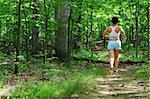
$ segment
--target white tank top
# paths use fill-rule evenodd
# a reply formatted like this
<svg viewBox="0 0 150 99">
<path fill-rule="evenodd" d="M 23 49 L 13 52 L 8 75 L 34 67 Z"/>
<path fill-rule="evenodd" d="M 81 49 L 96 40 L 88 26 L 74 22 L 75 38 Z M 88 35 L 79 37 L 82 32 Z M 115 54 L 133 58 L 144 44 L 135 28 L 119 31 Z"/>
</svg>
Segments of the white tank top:
<svg viewBox="0 0 150 99">
<path fill-rule="evenodd" d="M 119 33 L 115 32 L 115 30 L 117 26 L 113 27 L 112 25 L 111 27 L 112 31 L 109 33 L 109 37 L 110 39 L 114 37 L 118 37 L 117 38 L 119 41 L 120 31 L 118 32 Z"/>
</svg>

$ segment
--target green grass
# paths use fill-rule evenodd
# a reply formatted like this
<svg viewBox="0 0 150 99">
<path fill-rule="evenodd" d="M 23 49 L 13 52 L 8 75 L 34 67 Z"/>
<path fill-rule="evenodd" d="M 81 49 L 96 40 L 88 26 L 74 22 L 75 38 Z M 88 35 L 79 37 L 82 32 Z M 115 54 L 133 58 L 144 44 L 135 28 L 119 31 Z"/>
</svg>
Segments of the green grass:
<svg viewBox="0 0 150 99">
<path fill-rule="evenodd" d="M 120 61 L 126 62 L 127 61 L 139 62 L 143 61 L 146 62 L 147 58 L 142 56 L 137 55 L 139 56 L 136 57 L 135 55 L 128 53 L 124 54 L 124 53 L 120 55 Z"/>
<path fill-rule="evenodd" d="M 89 50 L 79 50 L 81 51 L 74 52 L 72 55 L 73 57 L 81 59 L 89 59 L 93 60 L 94 59 L 98 59 L 98 55 L 97 55 L 91 51 Z"/>
<path fill-rule="evenodd" d="M 65 82 L 59 83 L 50 84 L 48 83 L 44 83 L 41 87 L 40 85 L 40 90 L 37 92 L 35 96 L 40 97 L 66 97 L 78 92 L 81 92 L 86 90 L 87 86 L 88 83 L 84 82 L 87 81 L 83 78 L 78 79 L 74 78 L 76 79 L 70 79 L 63 81 Z"/>
<path fill-rule="evenodd" d="M 4 56 L 6 55 L 0 52 L 0 88 L 3 86 L 5 78 L 5 75 L 8 75 L 8 70 L 4 69 L 6 67 L 4 66 L 8 66 L 5 64 L 7 62 L 4 61 L 6 60 L 8 59 Z M 2 63 L 4 62 L 5 62 L 5 63 Z M 4 68 L 3 69 L 3 67 L 4 67 Z"/>
<path fill-rule="evenodd" d="M 0 79 L 0 90 L 3 84 L 3 79 L 2 78 Z M 0 76 L 1 77 L 1 76 Z"/>
<path fill-rule="evenodd" d="M 72 56 L 79 59 L 86 59 L 98 61 L 100 60 L 101 61 L 108 61 L 108 51 L 101 51 L 96 53 L 89 50 L 81 50 L 77 52 L 74 52 L 72 55 Z M 144 61 L 146 62 L 147 58 L 146 55 L 143 55 L 142 51 L 140 51 L 138 56 L 136 58 L 135 51 L 121 51 L 120 57 L 120 61 L 126 62 L 127 61 L 139 62 Z"/>
<path fill-rule="evenodd" d="M 136 78 L 140 79 L 149 80 L 150 80 L 150 65 L 148 64 L 144 64 L 146 65 L 143 65 L 137 68 L 134 74 Z"/>
<path fill-rule="evenodd" d="M 1 52 L 0 53 L 0 63 L 4 62 L 7 58 L 4 56 L 6 55 Z"/>
<path fill-rule="evenodd" d="M 93 69 L 82 71 L 83 72 L 73 74 L 67 78 L 65 78 L 67 79 L 62 81 L 56 82 L 48 82 L 50 81 L 39 83 L 35 83 L 35 82 L 31 80 L 31 81 L 26 84 L 28 85 L 24 85 L 17 90 L 17 91 L 13 93 L 12 97 L 15 98 L 17 97 L 29 99 L 43 98 L 58 97 L 69 97 L 74 94 L 84 94 L 90 85 L 92 80 L 95 76 L 104 75 L 106 74 L 106 69 L 102 68 L 100 68 L 94 67 Z"/>
<path fill-rule="evenodd" d="M 3 71 L 0 71 L 0 89 L 3 85 L 5 77 Z"/>
<path fill-rule="evenodd" d="M 98 76 L 106 75 L 107 70 L 103 68 L 98 68 L 95 64 L 89 63 L 86 61 L 77 61 L 73 60 L 69 63 L 62 63 L 58 62 L 58 61 L 44 64 L 42 63 L 38 63 L 38 59 L 33 63 L 31 60 L 29 64 L 21 63 L 20 61 L 19 68 L 19 73 L 23 73 L 27 71 L 31 72 L 34 74 L 32 75 L 34 79 L 31 78 L 28 82 L 24 84 L 20 87 L 13 93 L 12 98 L 16 98 L 35 99 L 53 97 L 70 97 L 71 95 L 78 94 L 78 95 L 83 94 L 87 91 L 90 86 L 91 82 L 92 84 L 92 79 Z M 74 57 L 81 59 L 83 58 L 87 59 L 96 60 L 107 61 L 108 55 L 108 51 L 99 52 L 99 54 L 94 53 L 94 52 L 83 50 L 73 54 Z M 149 65 L 143 65 L 136 70 L 134 74 L 137 78 L 142 79 L 149 79 L 150 75 L 150 69 Z M 5 78 L 4 75 L 10 75 L 12 71 L 13 67 L 12 64 L 10 65 L 3 65 L 1 66 L 2 72 L 0 72 L 0 88 L 3 84 L 3 82 Z M 132 55 L 124 55 L 123 53 L 120 60 L 123 61 L 130 60 L 137 61 L 141 61 L 141 57 L 136 58 Z M 49 81 L 40 80 L 39 77 L 46 77 L 50 79 Z"/>
</svg>

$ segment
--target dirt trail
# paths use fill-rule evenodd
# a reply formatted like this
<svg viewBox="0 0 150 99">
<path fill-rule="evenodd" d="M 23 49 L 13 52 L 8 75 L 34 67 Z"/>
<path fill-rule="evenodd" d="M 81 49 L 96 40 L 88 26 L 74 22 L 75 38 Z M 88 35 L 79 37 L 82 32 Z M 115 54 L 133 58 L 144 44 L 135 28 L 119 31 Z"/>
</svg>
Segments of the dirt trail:
<svg viewBox="0 0 150 99">
<path fill-rule="evenodd" d="M 95 78 L 94 84 L 92 89 L 91 90 L 89 97 L 93 97 L 90 99 L 150 99 L 150 81 L 145 81 L 139 80 L 132 76 L 135 66 L 129 66 L 125 69 L 120 69 L 118 73 L 119 77 L 114 74 L 110 76 L 111 75 L 107 75 L 104 77 L 99 77 Z"/>
<path fill-rule="evenodd" d="M 11 93 L 18 87 L 15 85 L 5 85 L 5 87 L 4 85 L 2 89 L 0 89 L 0 98 L 4 99 L 3 98 L 5 97 L 7 99 L 7 97 L 11 95 Z"/>
</svg>

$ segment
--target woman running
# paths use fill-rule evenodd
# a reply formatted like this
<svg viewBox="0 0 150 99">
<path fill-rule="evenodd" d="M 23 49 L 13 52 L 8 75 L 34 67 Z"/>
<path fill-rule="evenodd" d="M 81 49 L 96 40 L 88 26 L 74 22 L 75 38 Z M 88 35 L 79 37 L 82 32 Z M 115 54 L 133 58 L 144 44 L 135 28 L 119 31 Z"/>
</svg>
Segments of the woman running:
<svg viewBox="0 0 150 99">
<path fill-rule="evenodd" d="M 110 66 L 110 70 L 114 72 L 118 72 L 119 56 L 118 58 L 119 54 L 119 53 L 121 49 L 120 32 L 122 35 L 122 39 L 123 37 L 122 43 L 126 43 L 126 39 L 124 38 L 126 38 L 124 30 L 123 31 L 122 27 L 121 27 L 117 24 L 121 21 L 117 18 L 119 17 L 113 17 L 112 20 L 112 26 L 107 27 L 105 31 L 104 31 L 102 36 L 106 39 L 106 38 L 109 39 L 107 49 L 108 47 L 109 53 L 109 58 Z M 108 33 L 110 34 L 107 34 Z"/>
</svg>

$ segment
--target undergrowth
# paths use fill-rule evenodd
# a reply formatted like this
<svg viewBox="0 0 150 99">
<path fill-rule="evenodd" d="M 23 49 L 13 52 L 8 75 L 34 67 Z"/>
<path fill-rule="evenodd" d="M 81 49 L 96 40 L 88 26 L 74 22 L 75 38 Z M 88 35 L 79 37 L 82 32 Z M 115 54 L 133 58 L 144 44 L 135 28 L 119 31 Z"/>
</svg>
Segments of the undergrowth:
<svg viewBox="0 0 150 99">
<path fill-rule="evenodd" d="M 143 65 L 137 68 L 134 74 L 136 78 L 140 79 L 149 80 L 150 80 L 150 68 L 149 64 L 144 64 L 146 65 Z"/>
<path fill-rule="evenodd" d="M 42 98 L 63 97 L 70 97 L 74 94 L 84 94 L 88 89 L 91 83 L 93 77 L 100 75 L 105 75 L 106 73 L 106 69 L 102 68 L 94 67 L 96 68 L 94 68 L 90 70 L 82 71 L 83 72 L 73 74 L 64 80 L 57 82 L 45 82 L 39 83 L 32 81 L 28 82 L 27 85 L 20 87 L 17 91 L 13 93 L 12 98 L 17 98 L 15 97 L 24 98 L 29 99 Z"/>
<path fill-rule="evenodd" d="M 85 59 L 97 61 L 106 61 L 107 63 L 108 59 L 108 52 L 110 51 L 102 51 L 96 52 L 89 50 L 79 50 L 81 51 L 74 52 L 72 55 L 72 57 L 74 57 L 78 59 L 83 59 L 84 60 Z M 142 52 L 138 54 L 141 54 L 136 56 L 135 53 L 134 55 L 132 51 L 121 51 L 120 54 L 120 61 L 126 62 L 127 61 L 139 62 L 143 61 L 146 62 L 147 58 L 143 56 L 143 53 Z"/>
</svg>

